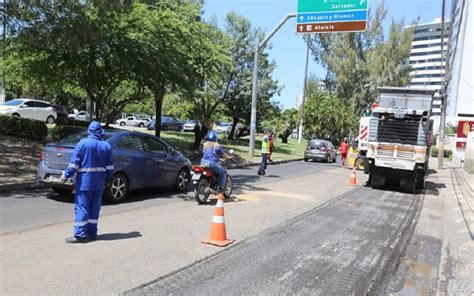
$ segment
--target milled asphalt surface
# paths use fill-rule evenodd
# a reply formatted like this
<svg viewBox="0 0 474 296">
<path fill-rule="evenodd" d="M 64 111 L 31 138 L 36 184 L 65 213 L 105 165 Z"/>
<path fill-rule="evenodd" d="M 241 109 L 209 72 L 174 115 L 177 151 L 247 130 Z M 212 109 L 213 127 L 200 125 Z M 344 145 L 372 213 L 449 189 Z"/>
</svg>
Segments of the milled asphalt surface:
<svg viewBox="0 0 474 296">
<path fill-rule="evenodd" d="M 269 229 L 229 248 L 216 255 L 150 283 L 127 292 L 131 295 L 216 295 L 227 294 L 248 295 L 252 294 L 345 295 L 385 294 L 387 289 L 383 284 L 386 277 L 393 273 L 414 228 L 423 200 L 423 195 L 414 195 L 391 191 L 374 190 L 363 187 L 357 190 L 331 200 L 291 220 L 287 223 Z"/>
<path fill-rule="evenodd" d="M 0 193 L 0 234 L 26 231 L 73 220 L 73 195 L 62 197 L 49 190 L 32 190 L 27 191 L 8 193 Z M 238 194 L 243 190 L 251 190 L 253 187 L 290 178 L 311 174 L 337 167 L 337 163 L 332 164 L 299 161 L 276 165 L 269 165 L 267 170 L 268 176 L 264 177 L 256 175 L 257 167 L 252 167 L 245 169 L 228 170 L 234 180 L 234 194 Z M 104 204 L 101 211 L 101 217 L 159 205 L 165 205 L 182 201 L 196 202 L 191 191 L 184 194 L 179 194 L 168 188 L 158 188 L 131 192 L 125 203 L 119 204 Z"/>
</svg>

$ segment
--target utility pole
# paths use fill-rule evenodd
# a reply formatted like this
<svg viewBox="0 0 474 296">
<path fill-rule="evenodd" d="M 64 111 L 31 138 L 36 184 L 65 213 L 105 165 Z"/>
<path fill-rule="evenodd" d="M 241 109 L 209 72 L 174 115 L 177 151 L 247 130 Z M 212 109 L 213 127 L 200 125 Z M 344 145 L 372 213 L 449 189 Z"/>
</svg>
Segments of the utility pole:
<svg viewBox="0 0 474 296">
<path fill-rule="evenodd" d="M 252 85 L 252 93 L 251 116 L 250 136 L 249 151 L 249 157 L 253 157 L 255 150 L 255 143 L 256 121 L 256 110 L 257 94 L 258 72 L 258 68 L 260 51 L 273 36 L 283 25 L 287 20 L 291 18 L 296 17 L 296 13 L 290 13 L 284 17 L 275 28 L 257 45 L 255 50 L 254 59 Z"/>
<path fill-rule="evenodd" d="M 299 125 L 298 134 L 298 144 L 300 144 L 302 140 L 303 133 L 304 113 L 304 105 L 306 97 L 307 78 L 308 70 L 309 53 L 310 47 L 311 35 L 307 35 L 307 48 L 305 66 L 304 78 L 303 93 L 302 101 L 300 109 L 300 117 L 299 121 L 300 121 Z"/>
<path fill-rule="evenodd" d="M 445 89 L 445 74 L 448 69 L 445 61 L 446 57 L 444 49 L 444 38 L 445 4 L 445 0 L 442 0 L 442 7 L 441 40 L 441 77 L 443 77 L 441 83 L 440 93 L 441 97 L 441 111 L 439 133 L 439 137 L 438 142 L 439 140 L 438 159 L 438 169 L 442 169 L 444 160 L 444 140 L 445 136 L 444 129 L 446 120 L 446 116 L 447 100 Z M 443 61 L 445 66 L 443 68 Z"/>
</svg>

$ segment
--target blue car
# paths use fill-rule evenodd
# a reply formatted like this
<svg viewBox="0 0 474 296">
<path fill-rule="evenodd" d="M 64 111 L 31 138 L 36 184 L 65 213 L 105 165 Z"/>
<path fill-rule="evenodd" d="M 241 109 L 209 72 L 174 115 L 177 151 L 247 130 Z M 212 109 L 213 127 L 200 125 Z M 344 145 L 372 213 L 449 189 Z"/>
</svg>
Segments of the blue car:
<svg viewBox="0 0 474 296">
<path fill-rule="evenodd" d="M 182 131 L 183 127 L 183 123 L 177 119 L 173 117 L 167 116 L 162 116 L 161 119 L 161 131 Z M 156 125 L 156 121 L 154 119 L 149 121 L 147 126 L 148 130 L 154 130 Z"/>
<path fill-rule="evenodd" d="M 130 190 L 152 187 L 173 185 L 178 192 L 186 192 L 189 182 L 191 163 L 189 159 L 180 152 L 159 138 L 145 133 L 116 130 L 106 130 L 105 140 L 109 142 L 112 148 L 115 169 L 112 184 L 109 189 L 104 191 L 104 198 L 115 203 L 123 202 Z M 44 148 L 41 161 L 38 167 L 38 181 L 49 184 L 56 193 L 61 195 L 71 193 L 74 189 L 74 178 L 69 183 L 61 184 L 59 179 L 63 171 L 68 165 L 76 144 L 83 138 L 88 136 L 86 131 L 69 136 L 58 142 L 47 144 Z"/>
</svg>

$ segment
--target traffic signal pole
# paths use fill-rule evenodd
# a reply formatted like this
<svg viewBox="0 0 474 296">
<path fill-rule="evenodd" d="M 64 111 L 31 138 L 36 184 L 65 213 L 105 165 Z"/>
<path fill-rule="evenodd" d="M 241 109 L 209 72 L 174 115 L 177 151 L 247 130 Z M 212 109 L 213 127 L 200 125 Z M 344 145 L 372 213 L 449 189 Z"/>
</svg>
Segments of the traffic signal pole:
<svg viewBox="0 0 474 296">
<path fill-rule="evenodd" d="M 249 152 L 249 157 L 253 157 L 255 152 L 255 142 L 256 128 L 257 96 L 258 72 L 258 68 L 260 51 L 273 36 L 283 25 L 287 20 L 291 18 L 296 17 L 297 13 L 290 13 L 284 17 L 275 28 L 257 45 L 255 50 L 253 70 L 252 87 L 252 92 L 251 115 L 250 135 Z"/>
</svg>

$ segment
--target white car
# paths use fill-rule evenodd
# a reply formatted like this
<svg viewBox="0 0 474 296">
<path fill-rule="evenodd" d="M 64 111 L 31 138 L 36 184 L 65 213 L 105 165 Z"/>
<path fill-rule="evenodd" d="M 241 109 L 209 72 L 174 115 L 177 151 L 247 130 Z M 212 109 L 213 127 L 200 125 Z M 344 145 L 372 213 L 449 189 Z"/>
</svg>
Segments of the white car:
<svg viewBox="0 0 474 296">
<path fill-rule="evenodd" d="M 216 128 L 216 132 L 218 133 L 222 133 L 225 134 L 229 132 L 232 126 L 232 123 L 223 123 L 219 124 Z"/>
<path fill-rule="evenodd" d="M 87 111 L 79 111 L 76 109 L 74 109 L 73 112 L 74 112 L 73 114 L 69 114 L 69 119 L 74 120 L 83 121 L 87 121 L 86 118 Z"/>
<path fill-rule="evenodd" d="M 133 116 L 129 116 L 129 117 L 117 120 L 116 123 L 117 124 L 121 126 L 130 125 L 128 126 L 146 127 L 148 124 L 149 120 L 147 119 L 140 119 L 137 117 Z"/>
<path fill-rule="evenodd" d="M 196 124 L 199 124 L 199 122 L 194 120 L 190 120 L 186 122 L 183 126 L 183 131 L 186 132 L 194 132 L 194 129 Z"/>
<path fill-rule="evenodd" d="M 54 124 L 57 118 L 57 114 L 54 108 L 47 102 L 38 100 L 26 99 L 14 99 L 3 103 L 5 104 L 0 105 L 0 115 L 6 115 L 32 119 L 43 121 L 49 124 Z"/>
</svg>

